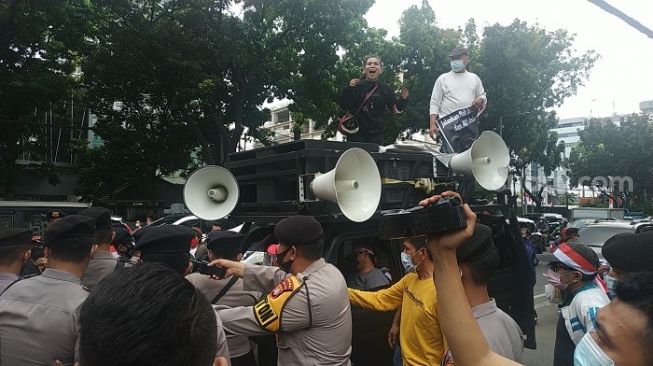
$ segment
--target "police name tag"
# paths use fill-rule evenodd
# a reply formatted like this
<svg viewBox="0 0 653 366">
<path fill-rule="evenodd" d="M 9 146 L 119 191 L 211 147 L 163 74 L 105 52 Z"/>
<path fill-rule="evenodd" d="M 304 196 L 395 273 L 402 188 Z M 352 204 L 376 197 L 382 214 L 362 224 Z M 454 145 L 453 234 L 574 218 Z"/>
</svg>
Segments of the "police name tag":
<svg viewBox="0 0 653 366">
<path fill-rule="evenodd" d="M 282 281 L 266 296 L 254 305 L 254 312 L 256 320 L 259 326 L 271 332 L 276 332 L 280 330 L 281 320 L 281 313 L 286 303 L 301 287 L 303 283 L 293 275 L 286 278 Z"/>
</svg>

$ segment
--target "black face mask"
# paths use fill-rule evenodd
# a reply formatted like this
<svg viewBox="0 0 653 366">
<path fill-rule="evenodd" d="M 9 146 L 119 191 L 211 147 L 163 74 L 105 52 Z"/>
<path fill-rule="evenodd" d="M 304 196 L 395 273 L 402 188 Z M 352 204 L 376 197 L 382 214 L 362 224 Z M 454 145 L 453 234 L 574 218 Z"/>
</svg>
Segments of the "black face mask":
<svg viewBox="0 0 653 366">
<path fill-rule="evenodd" d="M 288 252 L 292 247 L 292 246 L 282 252 L 277 254 L 277 258 L 282 262 L 279 262 L 279 268 L 285 272 L 290 274 L 290 269 L 292 265 L 293 261 L 294 260 L 290 260 L 283 262 L 283 260 Z"/>
</svg>

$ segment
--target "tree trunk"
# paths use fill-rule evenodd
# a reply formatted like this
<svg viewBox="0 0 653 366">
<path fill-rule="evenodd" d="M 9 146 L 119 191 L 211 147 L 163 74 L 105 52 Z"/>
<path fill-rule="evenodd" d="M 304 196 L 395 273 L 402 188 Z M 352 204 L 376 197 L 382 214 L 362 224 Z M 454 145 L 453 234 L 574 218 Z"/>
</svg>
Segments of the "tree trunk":
<svg viewBox="0 0 653 366">
<path fill-rule="evenodd" d="M 209 165 L 215 165 L 216 163 L 215 159 L 212 152 L 209 144 L 206 138 L 202 132 L 196 120 L 192 117 L 188 115 L 187 119 L 190 127 L 193 133 L 197 139 L 201 146 L 204 159 L 205 163 Z"/>
</svg>

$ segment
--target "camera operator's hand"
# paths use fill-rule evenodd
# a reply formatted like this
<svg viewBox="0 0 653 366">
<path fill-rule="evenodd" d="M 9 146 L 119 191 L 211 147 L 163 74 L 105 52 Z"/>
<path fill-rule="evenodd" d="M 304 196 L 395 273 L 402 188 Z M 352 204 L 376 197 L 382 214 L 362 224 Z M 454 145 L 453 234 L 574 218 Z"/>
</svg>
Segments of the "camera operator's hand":
<svg viewBox="0 0 653 366">
<path fill-rule="evenodd" d="M 244 276 L 245 264 L 241 262 L 234 261 L 223 259 L 218 259 L 209 263 L 208 266 L 218 266 L 226 268 L 225 277 L 226 278 L 231 276 L 235 276 L 241 278 Z"/>
<path fill-rule="evenodd" d="M 429 238 L 428 242 L 428 246 L 432 253 L 447 251 L 455 251 L 457 247 L 470 238 L 473 234 L 477 216 L 466 203 L 463 207 L 466 217 L 467 225 L 464 230 L 459 230 L 439 235 L 435 235 Z M 426 207 L 437 202 L 442 198 L 449 198 L 456 197 L 462 201 L 461 197 L 457 192 L 447 191 L 440 195 L 436 195 L 420 202 L 420 205 Z"/>
</svg>

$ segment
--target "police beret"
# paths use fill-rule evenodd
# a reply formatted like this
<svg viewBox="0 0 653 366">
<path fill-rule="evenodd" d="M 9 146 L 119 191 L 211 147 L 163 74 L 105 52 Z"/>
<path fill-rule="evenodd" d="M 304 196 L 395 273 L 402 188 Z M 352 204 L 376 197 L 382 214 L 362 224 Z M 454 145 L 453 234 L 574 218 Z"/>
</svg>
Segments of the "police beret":
<svg viewBox="0 0 653 366">
<path fill-rule="evenodd" d="M 242 245 L 245 235 L 232 231 L 222 231 L 214 234 L 210 239 L 207 244 L 207 248 L 215 253 L 221 254 L 219 253 L 233 254 L 238 253 L 242 251 Z"/>
<path fill-rule="evenodd" d="M 496 250 L 492 238 L 492 230 L 487 226 L 480 224 L 475 224 L 475 228 L 472 237 L 457 248 L 456 252 L 456 256 L 459 263 L 467 262 L 471 262 L 482 259 Z"/>
<path fill-rule="evenodd" d="M 449 57 L 456 57 L 469 54 L 468 53 L 468 49 L 463 47 L 456 47 L 450 52 Z"/>
<path fill-rule="evenodd" d="M 608 239 L 602 248 L 602 254 L 611 266 L 626 272 L 634 272 L 653 271 L 653 231 L 638 233 L 623 233 L 615 235 Z"/>
<path fill-rule="evenodd" d="M 47 246 L 59 240 L 79 238 L 87 238 L 91 239 L 94 237 L 95 229 L 95 219 L 87 216 L 79 215 L 69 215 L 55 221 L 49 229 L 45 231 L 43 242 L 44 245 Z"/>
<path fill-rule="evenodd" d="M 86 209 L 79 212 L 79 215 L 82 215 L 94 218 L 96 220 L 95 225 L 95 230 L 107 230 L 112 228 L 111 215 L 109 210 L 105 208 L 101 207 L 92 207 L 87 209 Z"/>
<path fill-rule="evenodd" d="M 50 221 L 56 219 L 62 218 L 66 216 L 67 216 L 65 212 L 58 210 L 52 210 L 47 213 L 47 220 Z"/>
<path fill-rule="evenodd" d="M 151 226 L 140 235 L 136 242 L 135 250 L 139 250 L 145 253 L 155 254 L 178 253 L 182 253 L 189 252 L 190 248 L 190 243 L 194 235 L 194 231 L 190 228 L 185 226 L 168 224 L 156 227 Z"/>
<path fill-rule="evenodd" d="M 274 235 L 279 242 L 287 245 L 302 246 L 314 244 L 323 236 L 323 230 L 320 224 L 314 217 L 310 216 L 297 215 L 289 217 L 278 222 L 275 226 L 274 231 Z"/>
<path fill-rule="evenodd" d="M 22 245 L 32 245 L 32 237 L 33 233 L 30 229 L 14 228 L 0 231 L 0 247 L 4 247 Z"/>
<path fill-rule="evenodd" d="M 134 245 L 134 239 L 129 228 L 126 225 L 119 223 L 113 225 L 113 229 L 115 233 L 115 237 L 112 243 L 115 247 L 122 245 Z"/>
</svg>

